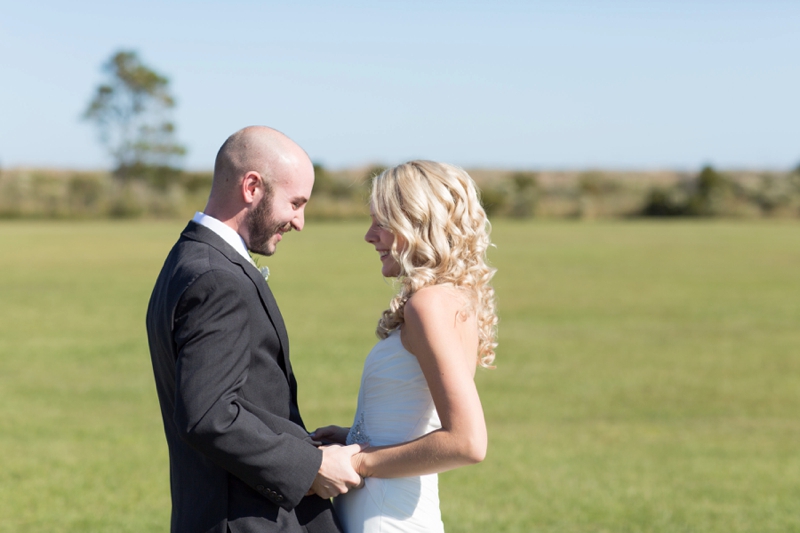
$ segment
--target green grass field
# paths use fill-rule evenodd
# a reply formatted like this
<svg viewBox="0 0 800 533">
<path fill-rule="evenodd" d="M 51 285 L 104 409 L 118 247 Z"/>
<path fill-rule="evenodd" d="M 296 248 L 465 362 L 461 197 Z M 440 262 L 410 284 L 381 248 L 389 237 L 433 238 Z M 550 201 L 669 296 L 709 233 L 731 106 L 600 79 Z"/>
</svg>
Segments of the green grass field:
<svg viewBox="0 0 800 533">
<path fill-rule="evenodd" d="M 497 222 L 492 253 L 501 318 L 497 370 L 477 372 L 490 435 L 489 457 L 482 464 L 441 475 L 441 499 L 448 532 L 800 532 L 800 224 L 786 222 L 541 222 L 519 223 Z M 149 293 L 165 255 L 184 224 L 172 222 L 2 222 L 0 234 L 0 532 L 167 532 L 169 513 L 167 455 L 146 344 L 144 317 Z M 382 279 L 377 255 L 362 240 L 365 223 L 310 223 L 302 234 L 289 234 L 269 263 L 272 286 L 289 327 L 293 363 L 300 383 L 301 409 L 310 428 L 329 423 L 350 424 L 363 360 L 374 341 L 374 323 L 393 291 Z"/>
</svg>

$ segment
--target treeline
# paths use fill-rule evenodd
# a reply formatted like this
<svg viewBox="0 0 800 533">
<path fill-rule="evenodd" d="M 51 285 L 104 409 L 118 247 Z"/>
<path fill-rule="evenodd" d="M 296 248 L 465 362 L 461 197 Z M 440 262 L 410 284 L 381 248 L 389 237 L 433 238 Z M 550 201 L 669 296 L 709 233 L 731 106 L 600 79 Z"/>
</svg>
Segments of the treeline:
<svg viewBox="0 0 800 533">
<path fill-rule="evenodd" d="M 469 171 L 480 187 L 485 208 L 492 218 L 578 218 L 582 219 L 636 217 L 775 217 L 800 218 L 800 167 L 790 172 L 721 172 L 706 166 L 698 173 L 611 171 L 543 171 L 539 172 L 478 169 Z M 186 172 L 167 167 L 148 167 L 121 177 L 119 173 L 37 169 L 0 169 L 0 218 L 185 218 L 204 207 L 211 185 L 211 172 Z M 333 170 L 315 164 L 316 178 L 313 197 L 307 208 L 307 217 L 313 219 L 346 219 L 367 217 L 369 180 L 384 168 L 372 166 L 353 169 Z"/>
<path fill-rule="evenodd" d="M 188 172 L 169 167 L 143 167 L 138 169 L 127 168 L 125 173 L 97 171 L 73 171 L 57 169 L 17 168 L 0 171 L 0 219 L 23 218 L 180 218 L 189 216 L 204 207 L 210 191 L 213 177 L 211 172 Z M 306 212 L 309 218 L 328 219 L 340 219 L 364 217 L 368 214 L 368 190 L 371 177 L 382 171 L 383 167 L 367 167 L 362 169 L 333 172 L 315 164 L 315 181 L 313 201 L 309 205 Z"/>
<path fill-rule="evenodd" d="M 661 171 L 641 172 L 588 171 L 580 172 L 512 172 L 501 174 L 472 172 L 481 187 L 484 205 L 490 215 L 523 218 L 529 217 L 558 218 L 697 217 L 781 217 L 800 218 L 800 166 L 791 172 L 718 171 L 707 165 L 697 173 Z"/>
<path fill-rule="evenodd" d="M 117 174 L 106 172 L 76 172 L 64 170 L 36 169 L 14 169 L 0 172 L 0 217 L 7 218 L 125 218 L 156 217 L 167 218 L 184 216 L 191 210 L 202 209 L 208 196 L 212 177 L 211 173 L 183 172 L 168 168 L 131 179 L 120 179 Z"/>
</svg>

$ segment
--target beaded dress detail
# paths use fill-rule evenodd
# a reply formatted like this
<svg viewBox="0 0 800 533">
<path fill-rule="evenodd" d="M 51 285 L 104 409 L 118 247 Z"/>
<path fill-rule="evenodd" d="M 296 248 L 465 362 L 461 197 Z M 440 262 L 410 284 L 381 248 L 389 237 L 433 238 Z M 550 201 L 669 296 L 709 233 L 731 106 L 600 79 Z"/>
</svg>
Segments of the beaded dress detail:
<svg viewBox="0 0 800 533">
<path fill-rule="evenodd" d="M 426 382 L 416 357 L 403 347 L 398 330 L 376 344 L 365 361 L 354 422 L 347 437 L 347 444 L 362 443 L 379 446 L 408 442 L 440 428 L 441 424 Z M 438 475 L 431 475 L 388 479 L 366 478 L 364 488 L 351 491 L 333 500 L 345 533 L 443 532 L 438 495 Z"/>
<path fill-rule="evenodd" d="M 349 445 L 357 443 L 362 443 L 369 444 L 370 442 L 369 438 L 364 428 L 364 415 L 362 411 L 348 433 L 346 444 Z"/>
</svg>

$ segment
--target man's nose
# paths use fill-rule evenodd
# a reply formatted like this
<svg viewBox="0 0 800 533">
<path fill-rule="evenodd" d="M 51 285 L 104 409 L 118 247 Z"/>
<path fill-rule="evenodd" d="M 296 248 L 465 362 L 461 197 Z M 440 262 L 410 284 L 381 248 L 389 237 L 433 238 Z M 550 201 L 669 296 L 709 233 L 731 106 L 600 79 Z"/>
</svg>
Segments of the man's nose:
<svg viewBox="0 0 800 533">
<path fill-rule="evenodd" d="M 304 226 L 304 213 L 302 210 L 292 221 L 292 227 L 297 231 L 302 231 L 302 230 Z"/>
</svg>

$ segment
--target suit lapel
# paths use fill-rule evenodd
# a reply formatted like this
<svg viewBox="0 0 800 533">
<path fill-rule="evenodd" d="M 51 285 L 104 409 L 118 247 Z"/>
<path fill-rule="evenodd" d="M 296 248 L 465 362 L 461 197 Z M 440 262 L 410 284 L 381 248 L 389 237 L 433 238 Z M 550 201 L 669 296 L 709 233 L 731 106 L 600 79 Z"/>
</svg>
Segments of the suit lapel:
<svg viewBox="0 0 800 533">
<path fill-rule="evenodd" d="M 254 283 L 257 288 L 260 297 L 270 319 L 274 326 L 279 338 L 281 346 L 280 363 L 289 377 L 292 373 L 288 358 L 289 347 L 287 330 L 276 301 L 267 283 L 255 266 L 245 261 L 242 257 L 242 262 L 239 263 Z"/>
<path fill-rule="evenodd" d="M 243 271 L 251 280 L 254 284 L 267 314 L 277 333 L 281 347 L 278 362 L 283 369 L 289 381 L 293 383 L 293 374 L 289 360 L 289 349 L 288 336 L 284 322 L 276 301 L 266 281 L 259 270 L 213 231 L 203 226 L 191 221 L 182 234 L 188 238 L 206 243 L 219 251 L 233 263 L 241 267 Z"/>
</svg>

